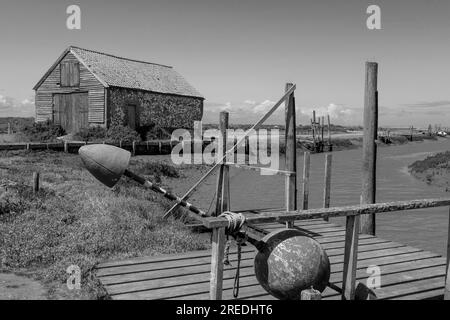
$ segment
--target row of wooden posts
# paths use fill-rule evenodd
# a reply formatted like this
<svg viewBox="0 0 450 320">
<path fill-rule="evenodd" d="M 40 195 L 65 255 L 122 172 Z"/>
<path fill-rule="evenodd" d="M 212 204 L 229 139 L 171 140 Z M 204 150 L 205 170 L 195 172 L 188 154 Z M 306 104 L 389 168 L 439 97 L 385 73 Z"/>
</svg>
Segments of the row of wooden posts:
<svg viewBox="0 0 450 320">
<path fill-rule="evenodd" d="M 324 152 L 326 146 L 328 151 L 332 151 L 331 134 L 331 126 L 330 117 L 331 116 L 327 115 L 327 142 L 326 144 L 324 135 L 325 127 L 325 118 L 324 116 L 316 118 L 316 112 L 317 111 L 313 110 L 313 115 L 311 119 L 310 118 L 311 124 L 311 130 L 313 143 L 312 150 L 317 153 Z"/>
</svg>

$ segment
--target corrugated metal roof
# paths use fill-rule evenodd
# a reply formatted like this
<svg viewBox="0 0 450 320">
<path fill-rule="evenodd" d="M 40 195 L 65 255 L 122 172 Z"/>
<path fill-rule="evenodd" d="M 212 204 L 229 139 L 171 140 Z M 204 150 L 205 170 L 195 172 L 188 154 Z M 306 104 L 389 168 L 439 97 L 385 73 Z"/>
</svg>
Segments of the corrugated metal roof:
<svg viewBox="0 0 450 320">
<path fill-rule="evenodd" d="M 177 72 L 172 67 L 159 64 L 129 59 L 87 49 L 71 46 L 66 50 L 73 53 L 77 58 L 81 60 L 90 71 L 94 73 L 99 80 L 106 85 L 111 86 L 157 92 L 162 93 L 198 97 L 202 98 L 204 97 Z"/>
</svg>

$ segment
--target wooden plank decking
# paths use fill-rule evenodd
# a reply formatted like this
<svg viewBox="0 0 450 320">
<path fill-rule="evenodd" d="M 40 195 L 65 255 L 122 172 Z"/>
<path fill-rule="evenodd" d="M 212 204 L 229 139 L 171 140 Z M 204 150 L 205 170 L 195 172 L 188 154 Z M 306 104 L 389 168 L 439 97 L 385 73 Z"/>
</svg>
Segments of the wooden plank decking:
<svg viewBox="0 0 450 320">
<path fill-rule="evenodd" d="M 209 290 L 211 250 L 203 250 L 181 254 L 147 257 L 102 263 L 98 266 L 97 275 L 112 299 L 209 299 Z M 394 242 L 367 235 L 360 235 L 358 250 L 357 281 L 365 282 L 370 275 L 367 271 L 367 266 L 376 265 L 381 268 L 381 288 L 375 291 L 379 299 L 430 299 L 441 298 L 444 292 L 446 259 L 437 254 Z M 330 281 L 341 288 L 342 277 L 345 230 L 340 226 L 320 220 L 297 221 L 296 227 L 306 231 L 323 245 L 330 259 L 331 265 L 331 276 Z M 254 275 L 253 260 L 255 249 L 251 244 L 243 248 L 242 257 L 239 299 L 274 299 L 258 283 Z M 232 295 L 236 262 L 236 251 L 234 247 L 230 251 L 230 261 L 232 266 L 224 266 L 223 299 L 234 299 Z M 255 226 L 264 233 L 270 232 L 283 227 L 278 222 Z M 323 293 L 323 299 L 340 299 L 340 294 L 328 287 Z"/>
</svg>

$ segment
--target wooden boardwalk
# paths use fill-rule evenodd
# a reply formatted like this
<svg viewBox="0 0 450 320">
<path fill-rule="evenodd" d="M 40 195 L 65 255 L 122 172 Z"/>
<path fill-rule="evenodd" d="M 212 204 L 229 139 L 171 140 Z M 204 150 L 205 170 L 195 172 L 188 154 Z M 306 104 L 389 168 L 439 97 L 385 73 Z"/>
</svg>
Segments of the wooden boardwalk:
<svg viewBox="0 0 450 320">
<path fill-rule="evenodd" d="M 188 299 L 205 300 L 209 299 L 211 250 L 202 250 L 189 253 L 140 258 L 102 263 L 98 266 L 97 275 L 112 299 Z M 367 268 L 373 265 L 379 266 L 381 270 L 381 288 L 375 290 L 378 299 L 438 299 L 444 296 L 446 259 L 437 254 L 394 242 L 367 235 L 359 235 L 357 281 L 365 283 L 368 277 Z M 335 224 L 316 219 L 296 222 L 295 227 L 307 232 L 321 243 L 329 256 L 331 264 L 331 282 L 341 288 L 342 280 L 345 229 Z M 250 244 L 242 248 L 242 254 L 239 299 L 274 299 L 258 283 L 254 274 L 253 259 L 256 249 Z M 234 247 L 230 251 L 230 261 L 232 266 L 224 266 L 223 299 L 233 299 L 233 289 L 236 261 L 236 251 Z M 262 225 L 254 225 L 255 229 L 264 234 L 284 227 L 276 222 Z M 328 287 L 323 293 L 323 299 L 341 299 L 341 294 Z"/>
</svg>

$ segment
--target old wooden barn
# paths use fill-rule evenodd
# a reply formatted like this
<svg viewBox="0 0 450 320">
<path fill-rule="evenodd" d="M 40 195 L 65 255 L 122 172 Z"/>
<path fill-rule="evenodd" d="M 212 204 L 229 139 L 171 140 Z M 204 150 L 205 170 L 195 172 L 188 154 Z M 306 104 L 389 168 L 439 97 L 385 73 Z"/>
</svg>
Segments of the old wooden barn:
<svg viewBox="0 0 450 320">
<path fill-rule="evenodd" d="M 136 128 L 152 127 L 156 126 L 167 129 L 180 128 L 193 128 L 193 122 L 202 118 L 204 97 L 179 74 L 170 66 L 124 58 L 99 52 L 71 46 L 65 50 L 34 87 L 35 93 L 36 121 L 40 122 L 49 120 L 61 125 L 69 133 L 74 133 L 85 127 L 96 125 L 108 127 L 112 124 L 121 124 Z"/>
</svg>

